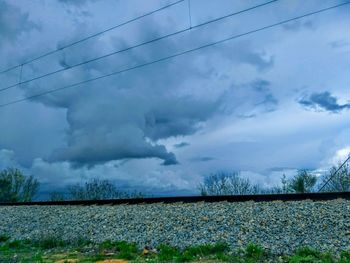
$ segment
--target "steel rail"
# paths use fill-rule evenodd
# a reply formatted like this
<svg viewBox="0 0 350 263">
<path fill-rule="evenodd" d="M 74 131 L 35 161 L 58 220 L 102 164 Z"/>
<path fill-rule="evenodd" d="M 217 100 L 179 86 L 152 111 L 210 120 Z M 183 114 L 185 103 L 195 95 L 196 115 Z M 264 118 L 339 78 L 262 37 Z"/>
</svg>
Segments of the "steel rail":
<svg viewBox="0 0 350 263">
<path fill-rule="evenodd" d="M 169 197 L 152 197 L 142 198 L 120 199 L 96 200 L 80 200 L 58 201 L 43 201 L 8 203 L 0 203 L 0 206 L 68 206 L 81 205 L 85 206 L 90 205 L 124 205 L 143 204 L 166 203 L 164 204 L 177 203 L 216 202 L 245 202 L 249 201 L 258 202 L 287 201 L 303 201 L 307 200 L 316 201 L 324 201 L 338 199 L 345 199 L 350 200 L 350 192 L 324 192 L 320 193 L 309 193 L 287 194 L 281 194 L 237 195 L 215 196 L 191 196 Z"/>
</svg>

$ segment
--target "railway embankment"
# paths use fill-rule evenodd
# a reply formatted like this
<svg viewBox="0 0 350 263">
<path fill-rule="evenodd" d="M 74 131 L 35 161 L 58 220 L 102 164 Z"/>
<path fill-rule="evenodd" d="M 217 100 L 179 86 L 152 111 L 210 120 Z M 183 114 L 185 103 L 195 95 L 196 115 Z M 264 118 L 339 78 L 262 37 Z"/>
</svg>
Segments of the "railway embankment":
<svg viewBox="0 0 350 263">
<path fill-rule="evenodd" d="M 135 204 L 131 205 L 124 204 L 116 205 L 63 205 L 4 206 L 0 206 L 0 235 L 9 236 L 12 240 L 55 238 L 67 240 L 84 239 L 99 242 L 106 240 L 122 240 L 135 243 L 142 248 L 146 245 L 155 246 L 159 244 L 168 244 L 179 248 L 208 243 L 226 242 L 234 249 L 245 247 L 250 243 L 258 244 L 276 254 L 291 252 L 300 247 L 307 246 L 323 251 L 337 251 L 350 250 L 350 201 L 343 199 L 335 199 L 326 201 L 319 201 L 305 200 L 301 201 L 241 202 L 215 202 Z"/>
</svg>

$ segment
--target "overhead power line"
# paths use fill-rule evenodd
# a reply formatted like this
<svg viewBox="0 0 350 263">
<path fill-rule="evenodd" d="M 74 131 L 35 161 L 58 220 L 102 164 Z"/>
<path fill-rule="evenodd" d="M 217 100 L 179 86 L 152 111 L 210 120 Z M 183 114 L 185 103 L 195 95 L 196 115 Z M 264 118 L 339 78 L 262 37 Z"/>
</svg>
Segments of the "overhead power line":
<svg viewBox="0 0 350 263">
<path fill-rule="evenodd" d="M 318 191 L 319 192 L 323 191 L 322 190 L 334 177 L 344 166 L 350 159 L 350 153 L 348 157 L 338 168 L 328 179 L 322 186 Z"/>
<path fill-rule="evenodd" d="M 57 48 L 34 58 L 26 61 L 22 63 L 0 71 L 0 75 L 7 72 L 38 60 L 55 53 L 63 50 L 95 37 L 123 26 L 143 18 L 151 15 L 158 12 L 185 1 L 186 0 L 180 0 L 162 7 L 147 13 L 134 18 L 129 20 L 122 23 L 98 32 L 81 39 L 63 46 Z"/>
<path fill-rule="evenodd" d="M 313 15 L 320 13 L 339 7 L 350 4 L 350 1 L 343 3 L 326 8 L 321 9 L 302 15 L 289 19 L 285 20 L 266 26 L 243 33 L 239 34 L 217 41 L 204 45 L 191 49 L 174 54 L 170 56 L 165 57 L 149 62 L 141 64 L 131 67 L 127 68 L 104 75 L 98 77 L 92 78 L 79 82 L 58 88 L 49 90 L 44 92 L 22 98 L 23 99 L 14 100 L 4 104 L 0 104 L 0 107 L 3 107 L 18 103 L 39 97 L 62 90 L 70 88 L 81 85 L 87 83 L 102 79 L 119 74 L 130 71 L 147 66 L 160 62 L 164 61 L 190 53 L 205 48 L 209 47 L 229 41 L 235 39 L 248 35 L 256 33 L 261 31 L 275 27 L 297 20 Z"/>
<path fill-rule="evenodd" d="M 130 50 L 152 43 L 157 42 L 164 39 L 169 38 L 182 33 L 213 23 L 242 13 L 247 12 L 272 3 L 279 1 L 280 0 L 272 0 L 261 4 L 229 14 L 200 24 L 193 26 L 190 25 L 188 28 L 177 31 L 163 36 L 159 37 L 122 49 L 113 52 L 91 59 L 60 69 L 23 81 L 19 83 L 13 84 L 3 88 L 0 88 L 0 92 L 13 88 L 22 84 L 26 84 L 31 82 L 37 80 L 68 70 L 90 63 Z"/>
</svg>

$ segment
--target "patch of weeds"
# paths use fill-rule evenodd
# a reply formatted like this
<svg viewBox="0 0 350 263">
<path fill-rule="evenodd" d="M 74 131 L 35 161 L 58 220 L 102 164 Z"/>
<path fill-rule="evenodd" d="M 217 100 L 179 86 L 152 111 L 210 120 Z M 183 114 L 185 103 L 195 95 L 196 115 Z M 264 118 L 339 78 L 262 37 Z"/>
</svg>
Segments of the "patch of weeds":
<svg viewBox="0 0 350 263">
<path fill-rule="evenodd" d="M 7 246 L 8 246 L 9 249 L 18 249 L 22 247 L 23 247 L 24 243 L 23 245 L 23 241 L 15 240 L 13 241 L 8 242 Z"/>
<path fill-rule="evenodd" d="M 100 250 L 109 249 L 115 249 L 116 245 L 116 242 L 115 242 L 108 240 L 106 241 L 105 241 L 99 244 L 99 248 Z"/>
<path fill-rule="evenodd" d="M 328 253 L 321 253 L 321 258 L 323 263 L 332 263 L 334 262 L 334 258 L 330 252 Z"/>
<path fill-rule="evenodd" d="M 76 239 L 68 242 L 69 245 L 80 248 L 86 246 L 91 245 L 92 243 L 91 241 L 83 238 L 78 238 Z"/>
<path fill-rule="evenodd" d="M 136 258 L 138 252 L 136 244 L 123 241 L 118 241 L 117 243 L 116 241 L 116 246 L 119 253 L 118 254 L 118 258 L 127 259 L 127 260 L 131 260 Z"/>
<path fill-rule="evenodd" d="M 246 260 L 246 262 L 253 262 L 251 263 L 259 262 L 263 261 L 267 256 L 267 254 L 264 249 L 264 248 L 258 245 L 251 243 L 249 244 L 248 244 L 244 252 L 244 256 Z"/>
<path fill-rule="evenodd" d="M 64 241 L 63 240 L 52 237 L 48 237 L 46 238 L 45 238 L 33 241 L 33 246 L 43 249 L 51 249 L 59 247 L 63 247 L 68 246 L 68 242 Z"/>
<path fill-rule="evenodd" d="M 43 257 L 42 259 L 42 254 L 41 253 L 37 253 L 33 256 L 32 260 L 33 258 L 33 262 L 40 263 L 44 262 Z"/>
<path fill-rule="evenodd" d="M 132 260 L 136 258 L 138 253 L 137 246 L 133 243 L 129 243 L 125 241 L 103 241 L 99 246 L 100 253 L 110 252 L 117 253 L 117 257 L 123 259 Z"/>
<path fill-rule="evenodd" d="M 39 239 L 32 241 L 30 241 L 32 246 L 43 249 L 50 249 L 62 247 L 73 247 L 80 248 L 89 244 L 91 244 L 91 242 L 85 239 L 79 238 L 70 241 L 64 240 L 54 237 L 47 237 Z"/>
<path fill-rule="evenodd" d="M 8 245 L 9 244 L 2 244 L 4 245 L 0 245 L 0 251 L 3 253 L 9 251 L 10 249 Z"/>
<path fill-rule="evenodd" d="M 317 258 L 319 257 L 321 253 L 318 251 L 309 247 L 304 247 L 299 249 L 298 249 L 295 254 L 296 255 L 301 256 L 299 257 L 304 257 L 311 256 Z"/>
<path fill-rule="evenodd" d="M 286 256 L 286 261 L 290 263 L 312 263 L 316 262 L 329 263 L 335 262 L 335 260 L 333 256 L 329 253 L 322 253 L 316 250 L 309 247 L 304 247 L 299 249 L 298 249 L 294 255 L 287 257 Z"/>
<path fill-rule="evenodd" d="M 342 251 L 344 252 L 341 252 L 339 261 L 337 262 L 340 263 L 350 263 L 350 252 L 346 251 Z"/>
<path fill-rule="evenodd" d="M 225 254 L 229 251 L 229 246 L 225 243 L 219 243 L 212 245 L 208 244 L 190 247 L 187 248 L 182 251 L 181 252 L 178 248 L 163 244 L 157 247 L 159 253 L 156 258 L 161 262 L 188 262 L 193 260 L 205 258 L 209 259 L 216 259 L 224 261 L 227 261 L 231 258 Z"/>
<path fill-rule="evenodd" d="M 159 252 L 158 256 L 157 258 L 161 261 L 172 261 L 177 259 L 180 255 L 180 253 L 178 249 L 174 247 L 168 245 L 162 244 L 163 245 L 159 245 L 157 248 Z"/>
<path fill-rule="evenodd" d="M 223 258 L 224 253 L 228 252 L 229 246 L 225 243 L 216 243 L 218 244 L 211 245 L 209 244 L 190 247 L 184 250 L 178 259 L 178 261 L 183 262 L 190 261 L 199 258 L 210 257 L 216 258 L 220 257 Z"/>
</svg>

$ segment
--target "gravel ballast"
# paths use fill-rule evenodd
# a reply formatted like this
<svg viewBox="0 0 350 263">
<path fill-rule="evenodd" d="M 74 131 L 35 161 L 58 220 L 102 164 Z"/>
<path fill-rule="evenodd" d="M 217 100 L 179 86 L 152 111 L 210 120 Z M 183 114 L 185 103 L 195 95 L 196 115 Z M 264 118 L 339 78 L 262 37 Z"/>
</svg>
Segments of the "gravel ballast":
<svg viewBox="0 0 350 263">
<path fill-rule="evenodd" d="M 176 246 L 180 248 L 207 243 L 226 242 L 234 249 L 244 247 L 250 242 L 261 245 L 275 254 L 289 253 L 302 246 L 310 246 L 319 250 L 339 252 L 343 250 L 350 250 L 350 201 L 341 199 L 327 201 L 312 201 L 236 202 L 198 203 L 150 204 L 103 206 L 0 206 L 0 235 L 8 235 L 14 240 L 50 238 L 54 237 L 66 240 L 87 239 L 96 242 L 107 240 L 123 240 L 136 243 L 141 247 L 147 245 L 156 246 L 161 243 Z"/>
</svg>

